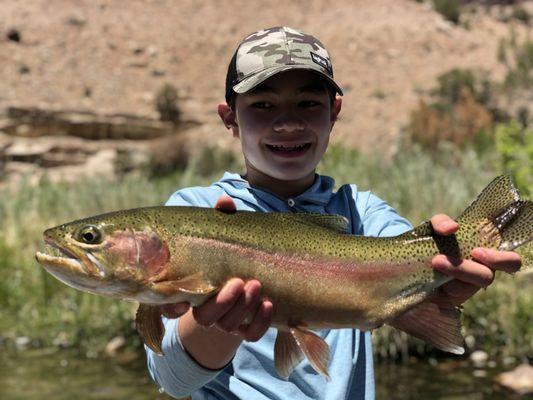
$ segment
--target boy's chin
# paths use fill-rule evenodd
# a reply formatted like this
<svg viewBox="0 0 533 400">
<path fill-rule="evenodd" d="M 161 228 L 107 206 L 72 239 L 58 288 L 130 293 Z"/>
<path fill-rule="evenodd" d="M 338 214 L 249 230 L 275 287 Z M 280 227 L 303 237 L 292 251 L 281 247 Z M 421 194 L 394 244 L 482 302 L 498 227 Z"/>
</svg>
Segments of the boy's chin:
<svg viewBox="0 0 533 400">
<path fill-rule="evenodd" d="M 316 174 L 314 169 L 312 170 L 303 172 L 302 170 L 293 172 L 289 171 L 277 171 L 273 173 L 269 174 L 272 178 L 280 181 L 289 182 L 307 181 Z"/>
</svg>

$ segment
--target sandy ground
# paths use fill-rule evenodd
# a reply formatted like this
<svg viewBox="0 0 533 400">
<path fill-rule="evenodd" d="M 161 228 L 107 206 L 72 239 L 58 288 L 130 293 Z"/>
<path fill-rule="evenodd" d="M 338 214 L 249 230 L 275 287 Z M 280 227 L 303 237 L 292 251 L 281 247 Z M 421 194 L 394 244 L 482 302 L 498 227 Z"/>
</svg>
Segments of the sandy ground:
<svg viewBox="0 0 533 400">
<path fill-rule="evenodd" d="M 211 1 L 207 0 L 77 0 L 1 0 L 0 13 L 0 110 L 12 104 L 57 109 L 87 109 L 105 113 L 120 112 L 156 116 L 153 100 L 158 89 L 168 81 L 179 89 L 185 117 L 203 122 L 195 134 L 202 140 L 231 142 L 216 114 L 216 106 L 223 98 L 226 68 L 238 42 L 250 32 L 269 26 L 288 25 L 315 35 L 326 45 L 332 57 L 336 78 L 345 91 L 343 111 L 332 140 L 368 150 L 377 146 L 391 149 L 412 108 L 416 107 L 421 92 L 435 85 L 436 76 L 455 67 L 478 68 L 488 70 L 494 79 L 501 79 L 505 70 L 496 58 L 498 40 L 509 35 L 510 26 L 484 13 L 470 13 L 465 15 L 469 28 L 451 25 L 427 5 L 408 0 L 267 1 L 263 7 L 259 2 L 244 0 Z M 6 33 L 11 27 L 20 31 L 20 43 L 7 40 Z"/>
</svg>

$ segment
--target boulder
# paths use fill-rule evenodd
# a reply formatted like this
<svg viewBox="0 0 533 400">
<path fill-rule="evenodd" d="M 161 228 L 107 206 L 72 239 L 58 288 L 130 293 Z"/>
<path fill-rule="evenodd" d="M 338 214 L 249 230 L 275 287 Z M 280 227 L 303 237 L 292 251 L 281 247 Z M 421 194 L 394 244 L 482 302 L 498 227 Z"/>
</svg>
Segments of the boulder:
<svg viewBox="0 0 533 400">
<path fill-rule="evenodd" d="M 3 128 L 4 132 L 10 135 L 35 137 L 44 136 L 69 136 L 95 140 L 111 139 L 116 140 L 148 140 L 170 134 L 175 132 L 176 126 L 169 122 L 125 114 L 104 115 L 82 110 L 66 110 L 58 111 L 35 108 L 9 107 L 6 113 L 11 123 Z M 20 127 L 25 127 L 21 132 Z"/>
<path fill-rule="evenodd" d="M 533 394 L 533 367 L 528 364 L 521 364 L 511 371 L 505 372 L 498 375 L 495 379 L 496 382 L 508 389 L 512 391 L 521 395 Z"/>
</svg>

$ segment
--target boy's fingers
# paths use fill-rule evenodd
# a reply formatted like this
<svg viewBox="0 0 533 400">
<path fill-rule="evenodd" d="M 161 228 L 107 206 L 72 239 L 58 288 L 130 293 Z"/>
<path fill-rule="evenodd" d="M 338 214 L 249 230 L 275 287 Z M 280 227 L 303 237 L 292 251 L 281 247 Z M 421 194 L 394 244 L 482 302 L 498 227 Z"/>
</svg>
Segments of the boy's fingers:
<svg viewBox="0 0 533 400">
<path fill-rule="evenodd" d="M 488 267 L 472 260 L 463 260 L 459 262 L 450 259 L 443 255 L 436 255 L 432 261 L 432 267 L 441 272 L 454 278 L 479 287 L 486 287 L 490 285 L 494 278 L 494 271 Z"/>
<path fill-rule="evenodd" d="M 168 318 L 173 319 L 177 318 L 186 313 L 190 307 L 190 304 L 186 302 L 181 302 L 179 303 L 171 304 L 167 304 L 160 306 L 161 311 L 164 316 Z"/>
<path fill-rule="evenodd" d="M 239 329 L 242 337 L 246 340 L 252 342 L 258 341 L 266 332 L 270 326 L 272 321 L 273 311 L 273 306 L 272 302 L 268 300 L 264 300 L 260 305 L 258 309 L 252 322 L 248 325 L 242 325 Z"/>
<path fill-rule="evenodd" d="M 518 253 L 511 251 L 500 251 L 492 249 L 482 248 L 475 248 L 472 252 L 472 256 L 481 263 L 493 269 L 511 273 L 517 272 L 521 267 L 522 262 L 521 257 Z"/>
<path fill-rule="evenodd" d="M 242 294 L 244 290 L 244 282 L 238 278 L 234 278 L 227 282 L 218 294 L 210 299 L 200 306 L 193 308 L 193 314 L 194 318 L 199 325 L 210 326 L 216 323 L 221 318 L 231 309 Z"/>
<path fill-rule="evenodd" d="M 254 280 L 245 283 L 244 291 L 232 308 L 220 319 L 217 321 L 216 326 L 221 329 L 228 332 L 236 332 L 241 324 L 248 315 L 255 313 L 261 301 L 260 293 L 261 291 L 261 286 L 259 282 Z"/>
<path fill-rule="evenodd" d="M 430 221 L 434 230 L 437 234 L 446 236 L 452 234 L 457 231 L 459 227 L 458 223 L 448 216 L 444 214 L 438 214 L 433 216 Z"/>
</svg>

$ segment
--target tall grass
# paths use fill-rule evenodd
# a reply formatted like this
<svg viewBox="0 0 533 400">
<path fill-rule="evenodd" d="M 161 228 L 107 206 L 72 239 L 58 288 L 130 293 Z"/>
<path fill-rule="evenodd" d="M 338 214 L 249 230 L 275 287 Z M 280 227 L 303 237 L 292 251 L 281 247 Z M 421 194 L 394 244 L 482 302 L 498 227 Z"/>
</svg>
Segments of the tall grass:
<svg viewBox="0 0 533 400">
<path fill-rule="evenodd" d="M 186 170 L 164 178 L 150 179 L 141 174 L 125 176 L 121 181 L 112 181 L 99 178 L 76 183 L 54 183 L 44 180 L 38 186 L 23 185 L 11 195 L 0 192 L 0 335 L 5 337 L 28 336 L 42 344 L 74 345 L 86 349 L 101 350 L 108 339 L 121 334 L 130 339 L 129 344 L 139 344 L 132 326 L 135 305 L 75 291 L 58 282 L 42 270 L 33 259 L 34 252 L 42 247 L 41 233 L 44 229 L 70 220 L 113 210 L 161 204 L 176 188 L 207 184 L 220 176 L 221 170 L 206 176 L 199 172 L 198 163 L 192 163 Z M 473 151 L 459 151 L 444 144 L 437 153 L 431 155 L 416 147 L 401 152 L 388 160 L 378 155 L 368 156 L 336 146 L 331 147 L 319 168 L 320 172 L 335 177 L 337 184 L 357 182 L 360 190 L 370 190 L 387 201 L 416 225 L 437 212 L 444 212 L 456 217 L 474 198 L 477 194 L 497 173 L 498 163 L 489 156 L 480 157 Z M 499 279 L 491 288 L 473 299 L 465 307 L 466 334 L 475 338 L 475 343 L 489 343 L 494 352 L 522 356 L 531 352 L 531 324 L 527 324 L 528 312 L 533 300 L 525 287 L 525 279 L 518 276 L 513 279 Z M 391 329 L 380 329 L 375 336 L 376 352 L 387 357 L 424 349 L 423 344 Z"/>
</svg>

